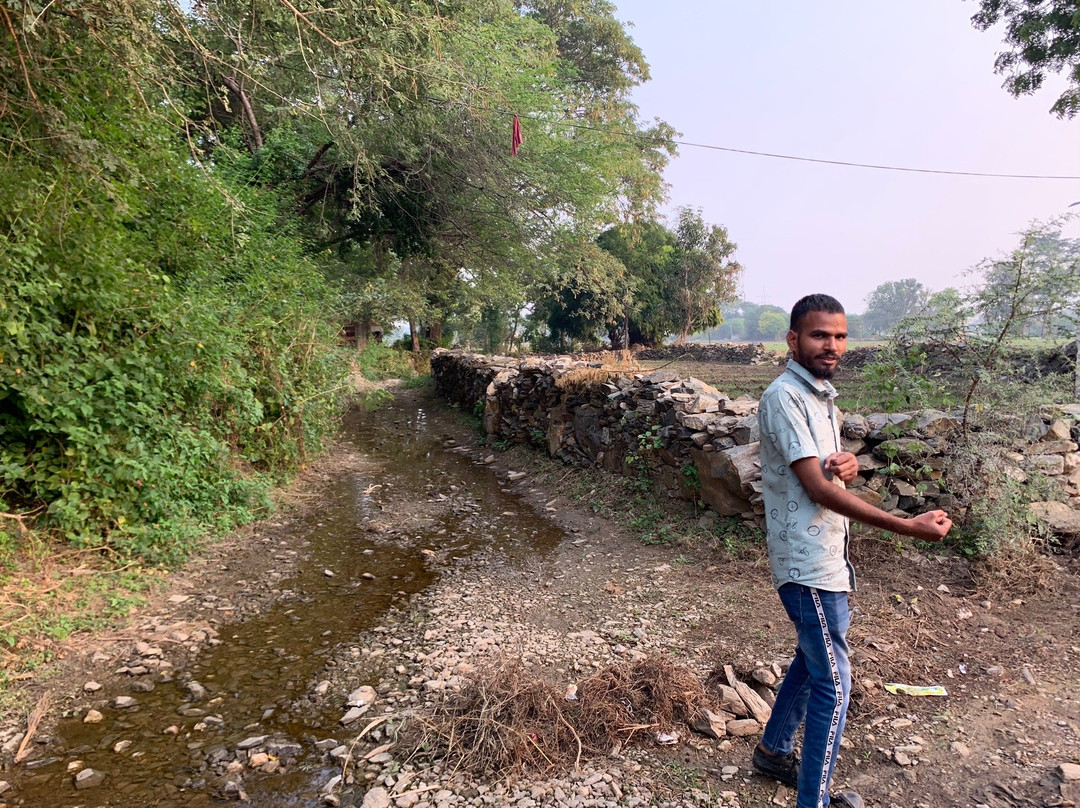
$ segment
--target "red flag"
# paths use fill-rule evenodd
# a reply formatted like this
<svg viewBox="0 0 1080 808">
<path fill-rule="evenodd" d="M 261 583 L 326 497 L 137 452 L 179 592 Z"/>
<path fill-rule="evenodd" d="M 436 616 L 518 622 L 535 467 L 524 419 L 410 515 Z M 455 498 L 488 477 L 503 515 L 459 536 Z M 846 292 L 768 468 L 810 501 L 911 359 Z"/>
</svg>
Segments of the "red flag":
<svg viewBox="0 0 1080 808">
<path fill-rule="evenodd" d="M 513 116 L 512 131 L 512 155 L 516 156 L 520 147 L 523 143 L 523 139 L 519 117 L 516 115 Z"/>
</svg>

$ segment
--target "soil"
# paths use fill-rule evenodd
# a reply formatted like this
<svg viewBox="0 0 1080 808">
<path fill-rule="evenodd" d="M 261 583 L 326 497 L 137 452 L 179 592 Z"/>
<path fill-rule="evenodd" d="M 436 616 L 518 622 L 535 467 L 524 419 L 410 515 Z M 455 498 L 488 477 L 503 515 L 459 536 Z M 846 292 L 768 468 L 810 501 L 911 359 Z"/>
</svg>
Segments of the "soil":
<svg viewBox="0 0 1080 808">
<path fill-rule="evenodd" d="M 597 515 L 588 503 L 570 498 L 566 479 L 576 473 L 519 448 L 490 458 L 475 430 L 420 391 L 399 391 L 394 407 L 406 412 L 421 404 L 448 446 L 471 457 L 533 510 L 521 515 L 523 529 L 542 520 L 562 528 L 567 535 L 554 549 L 508 563 L 492 555 L 479 564 L 461 565 L 435 547 L 429 562 L 442 571 L 437 583 L 388 614 L 380 626 L 344 643 L 325 669 L 330 700 L 370 682 L 385 704 L 423 726 L 450 693 L 488 666 L 514 658 L 528 673 L 563 689 L 608 665 L 643 655 L 665 654 L 704 681 L 726 663 L 741 672 L 790 658 L 795 636 L 770 585 L 764 549 L 757 545 L 735 553 L 684 545 L 646 546 L 630 538 L 625 526 Z M 1071 806 L 1080 795 L 1080 782 L 1062 782 L 1057 766 L 1080 763 L 1080 591 L 1075 564 L 1041 557 L 994 569 L 951 555 L 925 555 L 869 532 L 853 541 L 860 590 L 852 597 L 853 702 L 834 786 L 858 790 L 871 806 Z M 321 487 L 329 480 L 365 468 L 371 460 L 343 443 L 306 471 L 291 489 L 281 516 L 231 535 L 169 577 L 166 585 L 118 630 L 74 637 L 55 661 L 21 684 L 29 704 L 48 692 L 51 705 L 35 735 L 47 739 L 58 716 L 85 707 L 84 685 L 130 653 L 136 641 L 162 646 L 165 666 L 179 672 L 226 624 L 260 613 L 281 596 L 271 584 L 288 576 L 303 559 L 303 548 L 284 550 L 276 540 L 307 511 L 318 506 Z M 604 759 L 557 761 L 546 772 L 474 773 L 435 765 L 396 749 L 411 776 L 496 804 L 520 803 L 519 793 L 545 803 L 578 769 L 620 779 L 608 804 L 629 804 L 619 794 L 638 794 L 643 801 L 675 804 L 794 805 L 794 793 L 751 772 L 748 761 L 757 737 L 710 740 L 681 727 L 677 744 L 658 746 L 649 732 Z M 386 494 L 376 532 L 390 537 L 432 508 L 433 496 L 458 494 L 449 480 L 445 492 L 397 490 Z M 883 688 L 888 682 L 945 686 L 947 697 L 894 695 Z M 8 737 L 26 718 L 9 713 L 0 725 Z M 391 769 L 375 767 L 362 776 L 380 782 Z M 526 478 L 512 481 L 511 471 L 529 472 Z M 390 419 L 388 430 L 411 428 Z"/>
</svg>

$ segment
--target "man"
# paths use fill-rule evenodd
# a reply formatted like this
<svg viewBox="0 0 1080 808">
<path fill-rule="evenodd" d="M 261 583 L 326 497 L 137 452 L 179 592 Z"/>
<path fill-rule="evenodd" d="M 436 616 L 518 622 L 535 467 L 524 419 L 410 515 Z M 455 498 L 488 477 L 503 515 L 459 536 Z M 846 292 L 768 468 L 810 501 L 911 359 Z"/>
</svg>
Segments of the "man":
<svg viewBox="0 0 1080 808">
<path fill-rule="evenodd" d="M 829 295 L 814 294 L 800 299 L 792 309 L 787 343 L 793 357 L 786 370 L 763 394 L 759 410 L 761 458 L 768 545 L 773 582 L 798 635 L 795 657 L 780 688 L 771 717 L 752 759 L 757 770 L 797 789 L 797 808 L 862 808 L 862 797 L 850 791 L 830 796 L 828 790 L 843 731 L 850 690 L 850 671 L 846 634 L 850 620 L 847 592 L 855 589 L 855 577 L 848 555 L 848 519 L 927 541 L 942 540 L 952 525 L 945 511 L 932 511 L 907 519 L 895 517 L 853 496 L 843 485 L 856 477 L 859 465 L 853 453 L 842 451 L 834 401 L 837 392 L 829 382 L 846 348 L 847 326 L 843 306 Z M 805 722 L 801 766 L 793 751 L 795 731 Z"/>
</svg>

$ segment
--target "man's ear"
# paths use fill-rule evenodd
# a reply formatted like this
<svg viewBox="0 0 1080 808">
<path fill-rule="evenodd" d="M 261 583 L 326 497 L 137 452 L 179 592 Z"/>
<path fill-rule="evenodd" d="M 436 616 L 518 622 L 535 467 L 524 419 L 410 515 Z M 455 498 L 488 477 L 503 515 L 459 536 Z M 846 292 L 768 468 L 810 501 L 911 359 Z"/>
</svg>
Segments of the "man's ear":
<svg viewBox="0 0 1080 808">
<path fill-rule="evenodd" d="M 798 336 L 794 330 L 788 330 L 786 337 L 786 342 L 789 349 L 794 353 L 795 346 L 797 345 Z"/>
</svg>

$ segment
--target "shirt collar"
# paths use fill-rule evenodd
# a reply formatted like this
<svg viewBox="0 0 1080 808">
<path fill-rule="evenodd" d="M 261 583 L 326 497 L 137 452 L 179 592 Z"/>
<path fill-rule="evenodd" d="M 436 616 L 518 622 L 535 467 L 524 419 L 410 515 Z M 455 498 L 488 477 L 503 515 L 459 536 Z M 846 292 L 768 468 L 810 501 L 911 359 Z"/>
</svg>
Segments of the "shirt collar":
<svg viewBox="0 0 1080 808">
<path fill-rule="evenodd" d="M 793 359 L 789 359 L 786 370 L 796 376 L 819 397 L 825 399 L 835 399 L 838 395 L 836 390 L 828 381 L 814 377 L 809 371 Z"/>
</svg>

